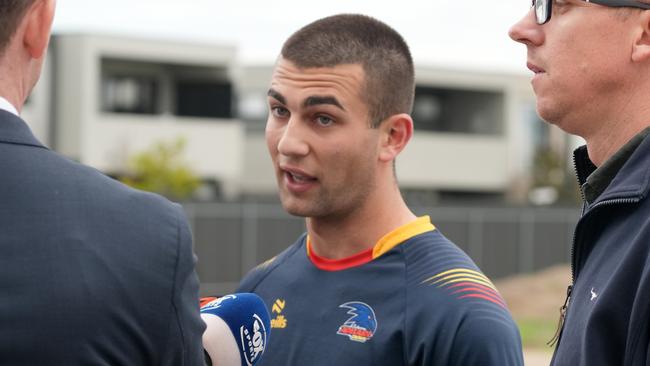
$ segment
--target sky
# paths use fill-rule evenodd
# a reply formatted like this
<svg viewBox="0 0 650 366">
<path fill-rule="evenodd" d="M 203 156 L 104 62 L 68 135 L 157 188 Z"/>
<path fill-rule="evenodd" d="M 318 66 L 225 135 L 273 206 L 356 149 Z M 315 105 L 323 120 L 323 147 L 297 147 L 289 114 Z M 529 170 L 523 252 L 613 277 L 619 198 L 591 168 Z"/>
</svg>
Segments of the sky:
<svg viewBox="0 0 650 366">
<path fill-rule="evenodd" d="M 299 28 L 319 18 L 339 13 L 362 13 L 382 20 L 400 32 L 410 46 L 417 65 L 525 73 L 525 47 L 512 41 L 507 35 L 508 28 L 528 11 L 530 2 L 526 0 L 390 0 L 328 0 L 324 1 L 294 0 L 112 0 L 58 0 L 54 26 L 54 33 L 93 33 L 130 36 L 156 39 L 231 45 L 236 47 L 239 61 L 245 64 L 268 64 L 274 62 L 284 40 Z"/>
</svg>

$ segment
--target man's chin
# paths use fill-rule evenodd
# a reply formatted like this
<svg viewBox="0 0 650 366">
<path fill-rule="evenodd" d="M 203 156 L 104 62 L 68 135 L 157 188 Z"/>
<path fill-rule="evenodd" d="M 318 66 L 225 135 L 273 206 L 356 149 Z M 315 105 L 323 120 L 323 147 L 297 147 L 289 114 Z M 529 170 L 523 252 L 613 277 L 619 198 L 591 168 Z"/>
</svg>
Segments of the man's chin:
<svg viewBox="0 0 650 366">
<path fill-rule="evenodd" d="M 541 119 L 548 124 L 553 125 L 557 127 L 563 131 L 569 134 L 576 135 L 580 135 L 578 128 L 579 124 L 575 123 L 575 121 L 571 119 L 571 116 L 564 113 L 560 113 L 556 110 L 539 108 L 538 106 L 538 114 Z"/>
<path fill-rule="evenodd" d="M 553 108 L 553 105 L 550 103 L 544 103 L 539 100 L 538 101 L 536 110 L 538 115 L 544 122 L 555 125 L 557 120 L 558 116 L 557 108 Z"/>
<path fill-rule="evenodd" d="M 295 202 L 291 202 L 290 200 L 282 200 L 281 202 L 283 207 L 286 212 L 293 216 L 302 217 L 306 217 L 310 216 L 310 210 L 309 210 L 305 207 L 303 207 Z"/>
<path fill-rule="evenodd" d="M 285 208 L 285 211 L 291 215 L 296 217 L 300 217 L 305 218 L 309 215 L 299 210 L 294 210 Z"/>
</svg>

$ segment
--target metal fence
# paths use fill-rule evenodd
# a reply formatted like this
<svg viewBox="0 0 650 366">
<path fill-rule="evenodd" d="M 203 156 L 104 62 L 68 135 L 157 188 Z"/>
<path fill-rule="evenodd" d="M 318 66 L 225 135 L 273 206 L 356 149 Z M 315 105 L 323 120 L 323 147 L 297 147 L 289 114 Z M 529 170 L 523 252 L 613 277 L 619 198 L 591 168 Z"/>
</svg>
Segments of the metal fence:
<svg viewBox="0 0 650 366">
<path fill-rule="evenodd" d="M 491 208 L 469 207 L 416 207 L 412 210 L 418 215 L 429 215 L 437 229 L 468 253 L 487 275 L 494 279 L 514 274 L 535 271 L 555 264 L 568 262 L 574 227 L 579 217 L 579 210 L 555 208 Z M 184 206 L 192 227 L 194 238 L 195 251 L 199 259 L 197 268 L 201 281 L 201 294 L 220 294 L 232 292 L 243 275 L 256 265 L 277 254 L 290 245 L 305 231 L 304 220 L 288 215 L 279 204 L 237 203 L 211 203 L 207 204 L 188 204 Z"/>
</svg>

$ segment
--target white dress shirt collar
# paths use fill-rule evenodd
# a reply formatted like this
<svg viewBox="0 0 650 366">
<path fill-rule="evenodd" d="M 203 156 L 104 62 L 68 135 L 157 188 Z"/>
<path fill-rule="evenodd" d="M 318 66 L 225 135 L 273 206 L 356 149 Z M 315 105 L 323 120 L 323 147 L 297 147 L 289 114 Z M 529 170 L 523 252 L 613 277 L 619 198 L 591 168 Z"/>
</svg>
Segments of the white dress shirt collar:
<svg viewBox="0 0 650 366">
<path fill-rule="evenodd" d="M 7 111 L 17 116 L 19 116 L 19 114 L 16 108 L 6 99 L 0 96 L 0 109 L 3 110 Z"/>
</svg>

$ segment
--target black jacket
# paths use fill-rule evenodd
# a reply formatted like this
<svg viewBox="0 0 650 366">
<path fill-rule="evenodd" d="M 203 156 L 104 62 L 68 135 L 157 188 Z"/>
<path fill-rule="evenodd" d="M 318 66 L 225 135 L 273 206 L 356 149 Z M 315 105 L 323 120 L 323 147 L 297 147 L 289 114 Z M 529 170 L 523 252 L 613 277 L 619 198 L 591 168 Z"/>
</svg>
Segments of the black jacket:
<svg viewBox="0 0 650 366">
<path fill-rule="evenodd" d="M 572 256 L 572 270 L 574 279 L 565 324 L 551 365 L 589 366 L 606 365 L 650 365 L 649 343 L 650 339 L 650 201 L 647 197 L 650 189 L 650 138 L 645 138 L 623 166 L 603 193 L 592 204 L 585 204 L 584 212 L 576 227 Z M 582 184 L 590 172 L 586 149 L 582 148 L 576 151 L 576 167 Z"/>
</svg>

